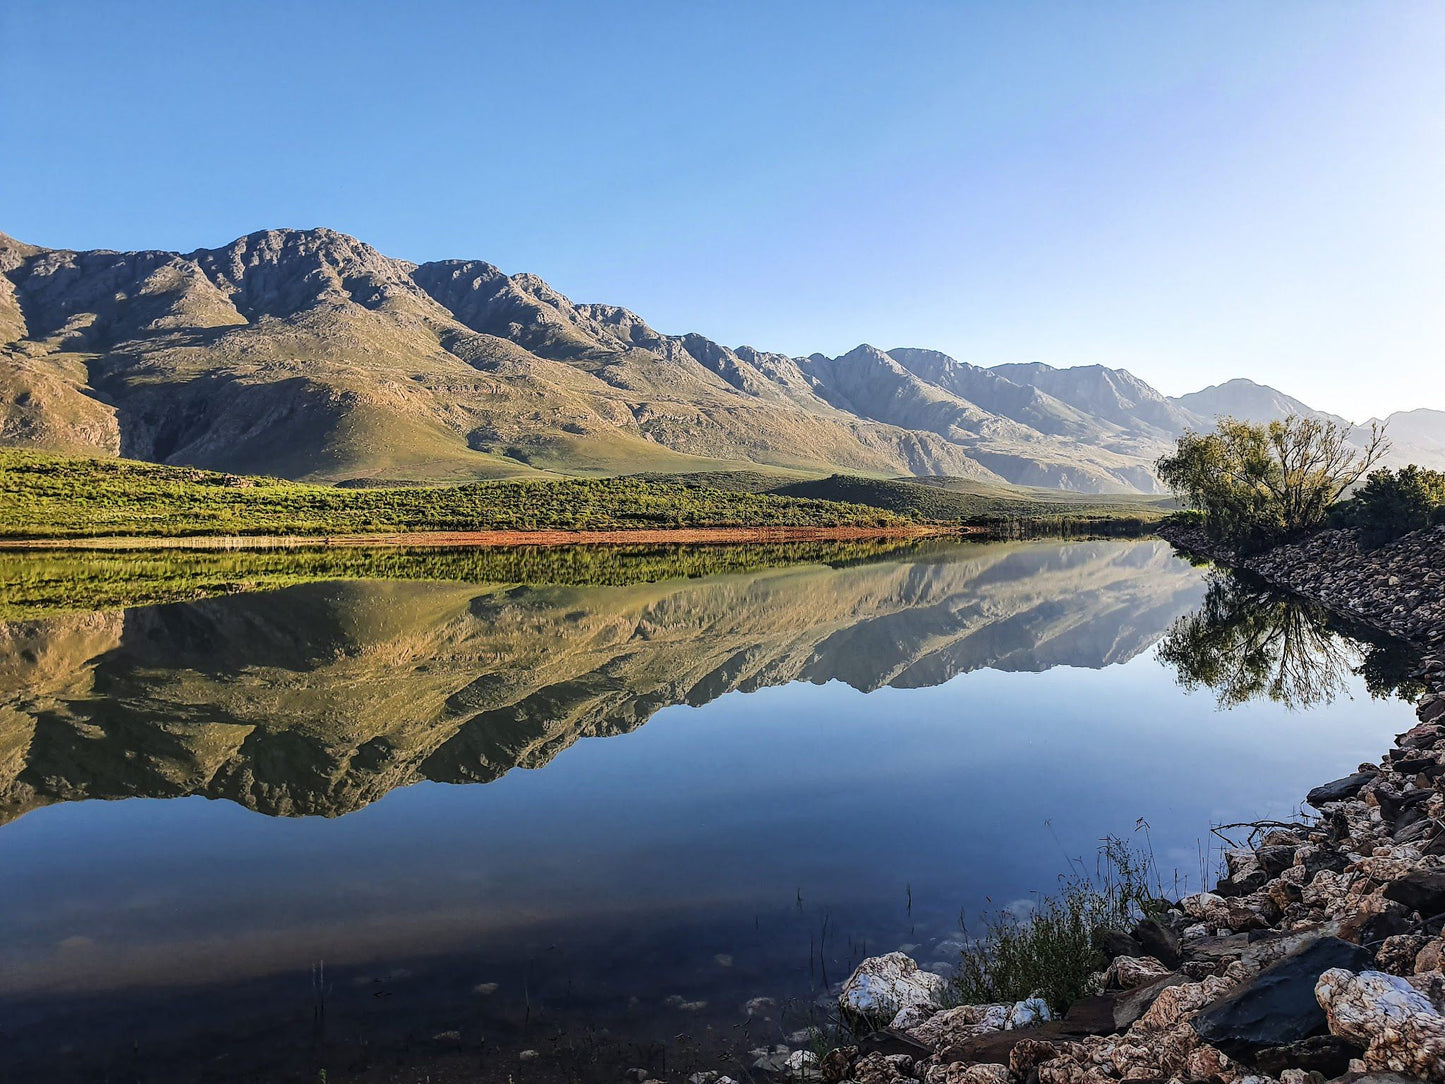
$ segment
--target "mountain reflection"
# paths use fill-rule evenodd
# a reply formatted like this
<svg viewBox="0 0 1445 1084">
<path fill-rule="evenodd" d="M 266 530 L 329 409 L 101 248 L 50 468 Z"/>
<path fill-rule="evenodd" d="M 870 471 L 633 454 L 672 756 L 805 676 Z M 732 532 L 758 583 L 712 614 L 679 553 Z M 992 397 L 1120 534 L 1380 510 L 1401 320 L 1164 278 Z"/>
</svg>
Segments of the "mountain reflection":
<svg viewBox="0 0 1445 1084">
<path fill-rule="evenodd" d="M 1400 695 L 1411 699 L 1408 675 L 1412 654 L 1401 645 L 1358 629 L 1347 630 L 1321 607 L 1302 598 L 1277 592 L 1261 582 L 1223 569 L 1211 573 L 1202 606 L 1175 621 L 1158 647 L 1158 658 L 1175 670 L 1178 682 L 1187 689 L 1212 688 L 1221 707 L 1227 708 L 1261 697 L 1293 709 L 1305 709 L 1327 704 L 1347 692 L 1351 675 L 1360 675 L 1373 696 Z"/>
<path fill-rule="evenodd" d="M 517 767 L 538 768 L 581 737 L 627 733 L 662 708 L 795 681 L 842 681 L 859 689 L 931 686 L 980 667 L 1031 672 L 1061 665 L 1097 668 L 1126 660 L 1146 649 L 1202 595 L 1200 576 L 1160 541 L 972 545 L 839 566 L 791 565 L 751 573 L 609 586 L 531 586 L 388 580 L 331 581 L 116 612 L 81 612 L 0 624 L 0 821 L 59 800 L 198 794 L 226 798 L 272 816 L 343 815 L 415 781 L 487 782 Z M 1211 614 L 1229 608 L 1212 594 Z"/>
</svg>

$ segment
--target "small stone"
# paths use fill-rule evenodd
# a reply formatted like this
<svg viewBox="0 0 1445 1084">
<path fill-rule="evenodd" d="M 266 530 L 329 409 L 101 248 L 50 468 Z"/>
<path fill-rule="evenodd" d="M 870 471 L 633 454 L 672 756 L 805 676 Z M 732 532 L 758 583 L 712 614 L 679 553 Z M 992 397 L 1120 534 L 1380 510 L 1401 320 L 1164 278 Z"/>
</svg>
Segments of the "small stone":
<svg viewBox="0 0 1445 1084">
<path fill-rule="evenodd" d="M 1121 989 L 1133 989 L 1162 979 L 1172 972 L 1154 957 L 1138 957 L 1122 956 L 1113 960 L 1105 974 L 1104 981 L 1106 986 Z"/>
<path fill-rule="evenodd" d="M 816 1078 L 819 1074 L 817 1069 L 818 1057 L 810 1050 L 797 1050 L 788 1055 L 784 1063 L 785 1068 L 791 1075 L 804 1079 Z"/>
<path fill-rule="evenodd" d="M 1052 1020 L 1052 1014 L 1046 1001 L 1038 997 L 1032 997 L 1015 1003 L 1010 1010 L 1005 1026 L 1006 1031 L 1032 1027 Z"/>
</svg>

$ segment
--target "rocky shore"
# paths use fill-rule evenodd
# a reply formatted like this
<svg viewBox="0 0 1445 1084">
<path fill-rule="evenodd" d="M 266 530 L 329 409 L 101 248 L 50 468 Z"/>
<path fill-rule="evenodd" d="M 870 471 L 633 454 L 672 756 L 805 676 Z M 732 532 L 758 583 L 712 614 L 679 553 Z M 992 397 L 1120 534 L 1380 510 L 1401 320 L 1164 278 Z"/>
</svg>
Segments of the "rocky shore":
<svg viewBox="0 0 1445 1084">
<path fill-rule="evenodd" d="M 1325 1081 L 1445 1081 L 1445 623 L 1445 528 L 1433 528 L 1370 551 L 1351 532 L 1329 531 L 1259 554 L 1241 556 L 1186 528 L 1162 531 L 1177 547 L 1241 568 L 1349 618 L 1411 641 L 1420 651 L 1418 722 L 1379 760 L 1311 791 L 1306 800 L 1316 813 L 1297 824 L 1257 825 L 1247 846 L 1225 853 L 1227 873 L 1213 891 L 1185 897 L 1131 930 L 1097 938 L 1109 966 L 1095 980 L 1096 994 L 1076 1002 L 1057 1020 L 1041 1001 L 946 1007 L 947 984 L 900 953 L 864 960 L 841 989 L 840 1010 L 861 1027 L 858 1041 L 791 1068 L 830 1084 L 1106 1084 L 1111 1081 L 1210 1081 L 1219 1084 L 1321 1084 Z"/>
</svg>

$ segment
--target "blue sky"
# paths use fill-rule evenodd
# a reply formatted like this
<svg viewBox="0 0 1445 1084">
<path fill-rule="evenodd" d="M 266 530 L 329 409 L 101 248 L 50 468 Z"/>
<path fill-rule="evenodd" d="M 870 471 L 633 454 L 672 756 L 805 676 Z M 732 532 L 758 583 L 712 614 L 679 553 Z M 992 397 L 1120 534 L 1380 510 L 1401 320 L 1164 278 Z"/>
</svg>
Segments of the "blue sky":
<svg viewBox="0 0 1445 1084">
<path fill-rule="evenodd" d="M 1143 4 L 783 3 L 97 3 L 9 0 L 0 9 L 0 230 L 44 246 L 193 249 L 268 226 L 331 225 L 408 260 L 468 256 L 539 274 L 576 299 L 626 304 L 658 328 L 795 353 L 840 352 L 858 344 L 932 346 L 978 364 L 1018 361 L 1125 366 L 1172 395 L 1243 374 L 1352 418 L 1445 403 L 1445 5 L 1418 3 Z"/>
</svg>

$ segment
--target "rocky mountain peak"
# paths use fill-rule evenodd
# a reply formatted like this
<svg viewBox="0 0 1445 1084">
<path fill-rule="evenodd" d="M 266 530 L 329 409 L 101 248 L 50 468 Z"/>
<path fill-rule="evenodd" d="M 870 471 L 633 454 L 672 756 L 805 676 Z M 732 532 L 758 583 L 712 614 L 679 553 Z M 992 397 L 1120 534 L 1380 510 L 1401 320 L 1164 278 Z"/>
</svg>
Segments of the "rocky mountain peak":
<svg viewBox="0 0 1445 1084">
<path fill-rule="evenodd" d="M 1233 381 L 1171 402 L 1128 371 L 1096 365 L 1064 370 L 1040 363 L 981 367 L 930 349 L 859 346 L 837 357 L 794 357 L 748 347 L 729 348 L 699 333 L 662 333 L 631 309 L 608 303 L 576 304 L 535 274 L 509 274 L 482 260 L 403 262 L 335 229 L 258 230 L 223 246 L 184 253 L 50 250 L 0 238 L 0 441 L 111 452 L 222 469 L 326 478 L 457 477 L 524 472 L 687 470 L 746 462 L 811 470 L 946 475 L 1102 492 L 1154 489 L 1153 462 L 1185 428 L 1205 428 L 1215 412 L 1262 419 L 1309 408 L 1250 380 Z M 1430 448 L 1433 417 L 1399 424 L 1420 434 L 1414 446 Z"/>
</svg>

